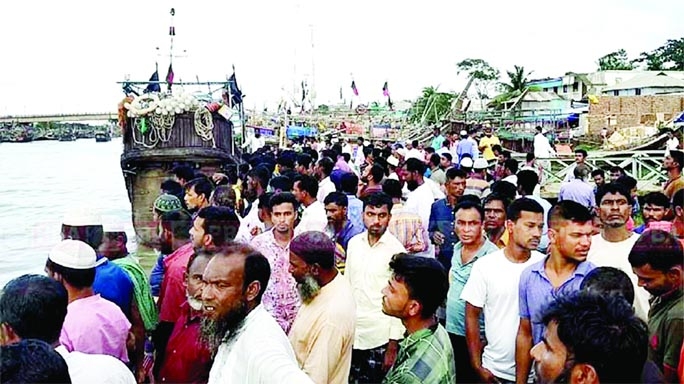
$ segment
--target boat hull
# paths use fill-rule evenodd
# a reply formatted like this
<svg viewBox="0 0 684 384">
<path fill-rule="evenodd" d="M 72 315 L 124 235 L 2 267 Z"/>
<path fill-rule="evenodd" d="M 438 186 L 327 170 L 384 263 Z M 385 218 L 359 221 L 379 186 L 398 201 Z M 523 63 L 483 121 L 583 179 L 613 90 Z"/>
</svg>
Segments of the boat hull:
<svg viewBox="0 0 684 384">
<path fill-rule="evenodd" d="M 145 133 L 140 132 L 140 119 L 128 118 L 124 135 L 124 150 L 121 157 L 121 165 L 131 207 L 133 223 L 139 245 L 150 247 L 156 243 L 158 223 L 154 222 L 152 214 L 152 207 L 155 199 L 159 196 L 161 183 L 165 180 L 173 177 L 172 170 L 176 165 L 186 164 L 207 175 L 236 166 L 239 156 L 234 149 L 232 124 L 219 115 L 212 115 L 213 129 L 205 137 L 211 140 L 203 140 L 197 133 L 195 125 L 195 117 L 193 113 L 177 114 L 173 126 L 163 132 L 146 122 L 147 129 Z M 163 135 L 165 140 L 155 140 L 155 136 Z"/>
</svg>

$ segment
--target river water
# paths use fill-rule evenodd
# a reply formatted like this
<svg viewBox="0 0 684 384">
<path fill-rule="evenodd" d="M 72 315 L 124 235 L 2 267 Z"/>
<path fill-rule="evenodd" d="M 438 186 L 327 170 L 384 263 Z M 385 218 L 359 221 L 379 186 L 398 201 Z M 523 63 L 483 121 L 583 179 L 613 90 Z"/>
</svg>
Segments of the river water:
<svg viewBox="0 0 684 384">
<path fill-rule="evenodd" d="M 129 250 L 135 250 L 134 233 L 131 218 L 131 210 L 119 162 L 123 147 L 121 138 L 114 138 L 111 142 L 96 143 L 94 139 L 80 139 L 72 142 L 42 141 L 27 143 L 0 143 L 0 289 L 11 279 L 25 273 L 42 273 L 48 252 L 60 239 L 59 232 L 63 216 L 69 208 L 80 205 L 97 209 L 105 222 L 124 226 L 129 238 Z"/>
</svg>

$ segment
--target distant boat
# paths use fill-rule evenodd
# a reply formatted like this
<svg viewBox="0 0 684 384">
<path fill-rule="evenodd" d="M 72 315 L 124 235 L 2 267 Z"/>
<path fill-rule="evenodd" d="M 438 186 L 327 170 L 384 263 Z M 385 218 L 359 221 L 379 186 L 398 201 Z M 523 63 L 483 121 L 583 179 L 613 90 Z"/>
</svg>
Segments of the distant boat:
<svg viewBox="0 0 684 384">
<path fill-rule="evenodd" d="M 64 132 L 61 136 L 60 134 L 59 140 L 60 142 L 75 141 L 77 137 L 71 132 Z"/>
<path fill-rule="evenodd" d="M 26 126 L 16 125 L 17 126 L 5 127 L 1 127 L 3 128 L 0 132 L 0 141 L 11 142 L 29 142 L 33 141 L 34 137 L 34 133 L 31 127 Z"/>
<path fill-rule="evenodd" d="M 104 131 L 106 132 L 99 132 L 95 133 L 95 141 L 98 142 L 107 142 L 111 141 L 111 135 L 109 131 Z"/>
</svg>

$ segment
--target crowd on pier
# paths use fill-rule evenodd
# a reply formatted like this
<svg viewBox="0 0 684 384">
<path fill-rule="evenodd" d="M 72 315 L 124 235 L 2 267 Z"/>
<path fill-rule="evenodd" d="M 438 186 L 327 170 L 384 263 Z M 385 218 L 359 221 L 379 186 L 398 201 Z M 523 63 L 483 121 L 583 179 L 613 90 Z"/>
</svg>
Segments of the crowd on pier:
<svg viewBox="0 0 684 384">
<path fill-rule="evenodd" d="M 141 267 L 135 254 L 128 251 L 125 229 L 104 223 L 96 210 L 77 207 L 65 214 L 60 231 L 63 239 L 47 255 L 44 275 L 23 275 L 7 283 L 0 297 L 1 382 L 210 383 L 680 383 L 684 382 L 684 175 L 684 155 L 678 142 L 669 141 L 661 166 L 668 179 L 661 190 L 640 195 L 636 180 L 621 168 L 591 169 L 585 149 L 574 150 L 575 162 L 554 199 L 541 198 L 540 187 L 555 151 L 540 128 L 524 163 L 513 159 L 489 126 L 468 131 L 435 133 L 427 142 L 370 141 L 366 139 L 303 140 L 289 148 L 273 148 L 257 137 L 249 142 L 240 166 L 212 174 L 190 165 L 178 165 L 163 183 L 151 209 L 156 231 L 158 258 L 150 273 Z"/>
</svg>

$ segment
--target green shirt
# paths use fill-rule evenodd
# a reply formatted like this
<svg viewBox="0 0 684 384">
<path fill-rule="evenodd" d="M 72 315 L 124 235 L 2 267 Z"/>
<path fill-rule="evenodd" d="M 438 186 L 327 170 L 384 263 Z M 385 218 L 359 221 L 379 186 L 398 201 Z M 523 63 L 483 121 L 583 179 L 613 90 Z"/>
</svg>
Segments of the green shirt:
<svg viewBox="0 0 684 384">
<path fill-rule="evenodd" d="M 681 289 L 658 297 L 653 300 L 649 314 L 649 320 L 648 324 L 649 332 L 649 359 L 655 363 L 662 370 L 666 366 L 673 370 L 677 369 L 679 362 L 681 348 L 684 335 L 684 300 L 683 291 Z"/>
<path fill-rule="evenodd" d="M 382 382 L 387 384 L 392 383 L 408 384 L 413 383 L 428 383 L 451 384 L 455 383 L 455 370 L 453 350 L 447 332 L 440 324 L 421 330 L 409 335 L 400 342 L 396 361 Z"/>
</svg>

